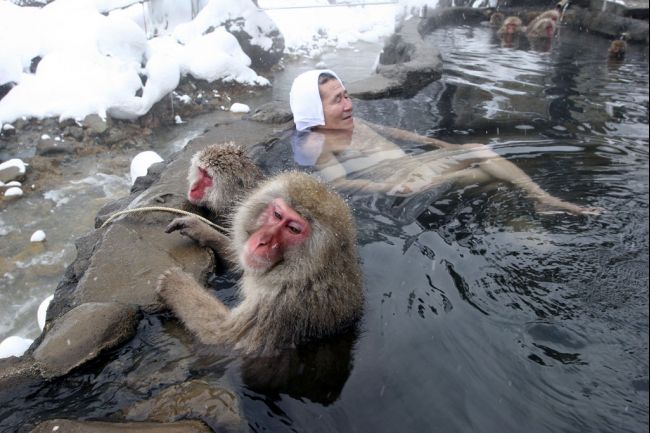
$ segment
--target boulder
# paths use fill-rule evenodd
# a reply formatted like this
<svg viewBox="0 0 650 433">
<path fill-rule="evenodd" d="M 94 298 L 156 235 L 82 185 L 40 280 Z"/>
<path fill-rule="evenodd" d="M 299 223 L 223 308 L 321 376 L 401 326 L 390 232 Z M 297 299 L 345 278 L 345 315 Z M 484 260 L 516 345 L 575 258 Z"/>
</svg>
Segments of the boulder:
<svg viewBox="0 0 650 433">
<path fill-rule="evenodd" d="M 135 332 L 138 321 L 137 309 L 131 306 L 114 302 L 108 303 L 89 302 L 81 305 L 71 310 L 55 321 L 39 345 L 32 353 L 33 358 L 42 366 L 44 377 L 54 377 L 64 375 L 76 367 L 94 358 L 102 351 L 114 347 L 131 338 Z"/>
<path fill-rule="evenodd" d="M 442 59 L 437 49 L 423 40 L 418 31 L 420 18 L 413 18 L 403 23 L 401 27 L 386 43 L 380 56 L 380 60 L 376 69 L 376 73 L 367 78 L 353 82 L 347 85 L 347 89 L 351 96 L 360 99 L 376 99 L 390 97 L 411 97 L 424 87 L 441 77 L 442 65 Z"/>
</svg>

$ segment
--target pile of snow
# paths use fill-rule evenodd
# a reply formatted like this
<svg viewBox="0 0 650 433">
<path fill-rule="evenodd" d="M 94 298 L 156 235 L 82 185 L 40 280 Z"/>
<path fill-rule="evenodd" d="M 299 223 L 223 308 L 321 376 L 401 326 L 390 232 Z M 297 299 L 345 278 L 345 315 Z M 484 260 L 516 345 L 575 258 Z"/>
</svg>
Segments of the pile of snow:
<svg viewBox="0 0 650 433">
<path fill-rule="evenodd" d="M 349 47 L 354 43 L 360 41 L 375 43 L 380 43 L 387 37 L 394 33 L 396 25 L 399 21 L 418 12 L 425 4 L 431 9 L 438 5 L 438 0 L 340 0 L 336 3 L 329 0 L 259 0 L 258 3 L 274 21 L 283 35 L 285 42 L 285 51 L 290 54 L 314 58 L 319 56 L 325 51 L 332 48 L 340 49 Z"/>
<path fill-rule="evenodd" d="M 88 114 L 95 113 L 105 118 L 109 114 L 116 118 L 134 119 L 146 113 L 152 105 L 177 87 L 180 77 L 186 74 L 210 81 L 217 79 L 251 85 L 269 85 L 268 80 L 258 75 L 248 67 L 252 61 L 242 50 L 234 36 L 220 26 L 226 20 L 235 17 L 246 17 L 246 27 L 254 37 L 252 42 L 268 45 L 262 33 L 272 22 L 250 2 L 237 0 L 210 0 L 192 21 L 179 24 L 169 32 L 148 40 L 144 28 L 146 8 L 138 2 L 124 10 L 119 9 L 105 16 L 101 12 L 133 2 L 100 0 L 56 0 L 42 8 L 20 7 L 6 0 L 0 0 L 0 85 L 12 82 L 16 84 L 0 102 L 0 125 L 25 117 L 52 117 L 82 119 Z M 169 11 L 183 10 L 171 4 Z M 35 73 L 30 72 L 36 62 L 40 58 Z M 142 87 L 142 97 L 134 96 Z M 203 34 L 210 27 L 214 28 L 213 32 Z M 141 76 L 146 77 L 146 85 L 142 84 Z"/>
<path fill-rule="evenodd" d="M 22 356 L 34 341 L 33 339 L 25 338 L 18 336 L 9 336 L 0 342 L 0 358 L 6 358 L 12 356 Z M 37 322 L 41 331 L 44 329 L 47 309 L 54 296 L 50 295 L 40 303 L 37 313 Z"/>
<path fill-rule="evenodd" d="M 146 176 L 149 167 L 153 164 L 163 161 L 163 158 L 158 155 L 155 151 L 143 151 L 136 155 L 132 160 L 130 166 L 130 172 L 131 184 L 134 184 L 136 179 L 141 176 Z"/>
</svg>

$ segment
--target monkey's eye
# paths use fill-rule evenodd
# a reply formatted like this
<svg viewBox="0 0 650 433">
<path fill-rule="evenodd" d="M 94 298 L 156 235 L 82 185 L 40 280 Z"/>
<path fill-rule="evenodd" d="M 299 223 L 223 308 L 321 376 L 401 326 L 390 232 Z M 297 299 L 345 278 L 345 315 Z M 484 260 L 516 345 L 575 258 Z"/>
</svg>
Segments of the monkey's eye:
<svg viewBox="0 0 650 433">
<path fill-rule="evenodd" d="M 293 234 L 298 234 L 302 233 L 303 229 L 301 225 L 297 223 L 293 222 L 291 223 L 289 223 L 287 227 Z"/>
<path fill-rule="evenodd" d="M 273 212 L 274 217 L 278 220 L 281 220 L 282 219 L 282 215 L 278 210 L 274 210 L 274 214 Z"/>
</svg>

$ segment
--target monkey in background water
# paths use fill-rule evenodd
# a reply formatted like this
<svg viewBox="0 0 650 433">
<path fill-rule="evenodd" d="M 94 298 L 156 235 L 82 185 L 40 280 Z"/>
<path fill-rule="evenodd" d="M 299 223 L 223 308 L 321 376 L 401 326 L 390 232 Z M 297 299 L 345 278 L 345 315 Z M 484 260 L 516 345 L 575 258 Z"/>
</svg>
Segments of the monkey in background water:
<svg viewBox="0 0 650 433">
<path fill-rule="evenodd" d="M 627 45 L 624 39 L 617 39 L 612 42 L 608 50 L 608 58 L 611 60 L 623 60 L 625 56 L 627 49 Z"/>
<path fill-rule="evenodd" d="M 194 231 L 191 235 L 201 243 L 210 244 L 232 261 L 243 272 L 239 284 L 241 302 L 232 310 L 210 294 L 191 276 L 178 268 L 170 269 L 158 278 L 157 291 L 163 301 L 174 313 L 203 343 L 231 346 L 242 353 L 270 355 L 282 349 L 295 347 L 309 341 L 341 332 L 355 323 L 361 314 L 363 303 L 362 282 L 356 243 L 356 228 L 350 209 L 340 196 L 312 177 L 303 173 L 289 172 L 265 181 L 246 198 L 233 214 L 229 237 L 212 230 L 207 241 L 201 239 L 204 233 Z M 172 221 L 168 231 L 187 228 Z"/>
</svg>

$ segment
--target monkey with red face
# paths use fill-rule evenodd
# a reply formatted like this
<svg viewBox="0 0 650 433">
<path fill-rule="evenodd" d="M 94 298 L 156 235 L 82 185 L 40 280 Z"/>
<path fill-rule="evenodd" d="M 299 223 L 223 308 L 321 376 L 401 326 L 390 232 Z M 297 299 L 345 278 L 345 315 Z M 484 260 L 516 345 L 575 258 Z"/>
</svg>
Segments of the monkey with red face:
<svg viewBox="0 0 650 433">
<path fill-rule="evenodd" d="M 529 39 L 551 39 L 555 36 L 556 24 L 554 20 L 550 18 L 542 18 L 537 20 L 533 23 L 527 27 L 526 34 Z"/>
<path fill-rule="evenodd" d="M 189 186 L 187 198 L 192 204 L 207 208 L 216 214 L 225 214 L 240 198 L 257 185 L 263 176 L 260 170 L 251 159 L 246 156 L 243 148 L 232 143 L 211 145 L 193 155 L 188 172 L 188 180 Z"/>
<path fill-rule="evenodd" d="M 260 182 L 264 177 L 261 171 L 245 153 L 243 148 L 233 143 L 211 145 L 193 155 L 188 172 L 188 186 L 187 199 L 191 204 L 210 211 L 213 218 L 220 217 L 227 217 L 234 206 Z M 182 235 L 196 240 L 200 245 L 210 247 L 214 249 L 218 248 L 218 232 L 200 219 L 192 216 L 175 218 L 166 229 L 167 234 L 178 229 Z"/>
<path fill-rule="evenodd" d="M 356 230 L 352 214 L 343 199 L 323 184 L 307 174 L 292 171 L 269 179 L 252 192 L 233 214 L 230 238 L 215 231 L 214 244 L 243 272 L 239 283 L 241 302 L 232 310 L 206 291 L 193 277 L 177 268 L 169 269 L 158 280 L 157 291 L 162 300 L 174 313 L 203 343 L 229 345 L 242 352 L 269 355 L 281 349 L 294 347 L 311 340 L 338 333 L 350 326 L 360 317 L 363 301 L 361 277 L 356 246 Z"/>
</svg>

